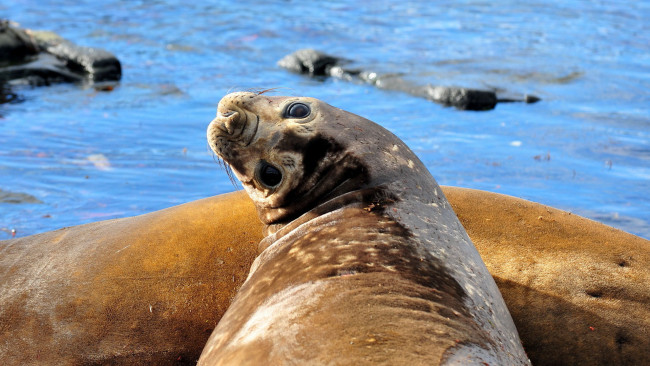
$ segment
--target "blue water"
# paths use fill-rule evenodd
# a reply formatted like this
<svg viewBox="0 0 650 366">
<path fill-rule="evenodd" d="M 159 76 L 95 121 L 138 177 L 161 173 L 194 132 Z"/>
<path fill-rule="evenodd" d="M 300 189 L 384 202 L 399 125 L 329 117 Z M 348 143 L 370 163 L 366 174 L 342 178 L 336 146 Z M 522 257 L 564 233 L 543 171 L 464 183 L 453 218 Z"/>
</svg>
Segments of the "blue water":
<svg viewBox="0 0 650 366">
<path fill-rule="evenodd" d="M 374 120 L 396 133 L 418 154 L 441 184 L 476 188 L 517 196 L 574 212 L 650 239 L 650 1 L 457 1 L 453 2 L 363 1 L 210 1 L 198 5 L 185 1 L 2 1 L 0 15 L 29 28 L 51 30 L 81 45 L 104 48 L 116 54 L 123 64 L 123 79 L 112 93 L 73 85 L 21 90 L 27 102 L 0 106 L 0 190 L 27 193 L 43 201 L 39 204 L 0 204 L 0 239 L 9 238 L 11 228 L 20 236 L 98 220 L 136 215 L 236 189 L 208 151 L 204 130 L 215 113 L 218 100 L 229 91 L 256 88 L 282 87 L 279 94 L 308 95 Z M 544 99 L 538 104 L 501 104 L 489 112 L 462 112 L 403 94 L 339 80 L 316 81 L 284 71 L 274 64 L 284 55 L 307 46 L 356 60 L 358 65 L 381 72 L 405 72 L 405 78 L 422 83 L 503 89 L 512 93 L 531 93 Z"/>
</svg>

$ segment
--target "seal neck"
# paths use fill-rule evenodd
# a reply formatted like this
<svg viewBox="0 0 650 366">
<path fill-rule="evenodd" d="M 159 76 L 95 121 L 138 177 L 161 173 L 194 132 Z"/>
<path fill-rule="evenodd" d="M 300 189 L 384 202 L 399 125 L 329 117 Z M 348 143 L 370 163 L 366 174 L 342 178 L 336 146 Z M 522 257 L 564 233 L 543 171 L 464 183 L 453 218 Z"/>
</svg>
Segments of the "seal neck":
<svg viewBox="0 0 650 366">
<path fill-rule="evenodd" d="M 266 225 L 264 229 L 265 238 L 259 244 L 258 249 L 260 253 L 276 241 L 315 219 L 344 208 L 355 208 L 378 213 L 384 210 L 387 205 L 392 203 L 397 202 L 397 198 L 388 192 L 385 186 L 369 187 L 347 192 L 342 194 L 338 194 L 339 191 L 344 191 L 347 184 L 344 183 L 328 195 L 332 199 L 327 199 L 322 203 L 296 218 L 286 222 L 275 223 L 270 225 Z"/>
</svg>

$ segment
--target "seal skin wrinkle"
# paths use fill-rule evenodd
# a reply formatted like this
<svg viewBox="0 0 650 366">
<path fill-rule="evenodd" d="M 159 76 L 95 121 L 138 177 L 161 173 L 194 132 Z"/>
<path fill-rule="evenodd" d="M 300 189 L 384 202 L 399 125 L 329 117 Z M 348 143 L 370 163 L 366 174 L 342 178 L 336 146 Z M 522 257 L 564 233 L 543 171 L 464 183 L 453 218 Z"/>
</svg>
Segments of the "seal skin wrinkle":
<svg viewBox="0 0 650 366">
<path fill-rule="evenodd" d="M 219 103 L 217 116 L 210 124 L 207 135 L 211 148 L 231 169 L 255 204 L 259 218 L 265 225 L 265 238 L 260 242 L 258 255 L 244 284 L 209 339 L 199 359 L 199 365 L 321 364 L 326 365 L 402 364 L 407 365 L 529 365 L 514 324 L 494 281 L 436 182 L 421 162 L 401 140 L 375 123 L 312 98 L 268 96 L 260 93 L 239 92 L 227 95 Z"/>
</svg>

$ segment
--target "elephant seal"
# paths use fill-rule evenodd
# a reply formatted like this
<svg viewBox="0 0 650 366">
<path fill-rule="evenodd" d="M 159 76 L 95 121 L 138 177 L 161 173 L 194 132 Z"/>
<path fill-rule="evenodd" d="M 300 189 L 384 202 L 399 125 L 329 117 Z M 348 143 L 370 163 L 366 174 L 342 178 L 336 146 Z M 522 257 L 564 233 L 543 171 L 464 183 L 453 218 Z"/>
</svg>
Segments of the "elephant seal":
<svg viewBox="0 0 650 366">
<path fill-rule="evenodd" d="M 262 238 L 262 225 L 248 196 L 242 191 L 199 200 L 143 215 L 76 226 L 25 237 L 0 241 L 0 365 L 22 365 L 29 364 L 194 365 L 210 335 L 245 278 L 257 253 L 257 244 Z M 495 280 L 512 316 L 527 354 L 534 365 L 650 365 L 650 241 L 564 211 L 506 195 L 458 187 L 442 186 L 443 191 Z"/>
<path fill-rule="evenodd" d="M 262 236 L 262 228 L 250 199 L 238 192 L 190 203 L 138 216 L 91 223 L 0 242 L 0 365 L 195 365 L 208 338 L 243 282 L 257 252 L 257 244 Z"/>
<path fill-rule="evenodd" d="M 232 170 L 254 202 L 260 219 L 265 225 L 265 237 L 260 243 L 261 254 L 255 259 L 247 279 L 208 341 L 199 360 L 199 365 L 316 364 L 478 364 L 529 365 L 514 324 L 495 283 L 438 185 L 422 163 L 401 140 L 375 123 L 312 98 L 274 97 L 261 93 L 239 92 L 227 95 L 219 103 L 217 116 L 209 126 L 207 135 L 211 148 Z"/>
<path fill-rule="evenodd" d="M 521 199 L 494 193 L 457 187 L 442 187 L 445 193 L 496 282 L 512 315 L 527 354 L 534 365 L 650 365 L 650 241 L 568 212 Z"/>
</svg>

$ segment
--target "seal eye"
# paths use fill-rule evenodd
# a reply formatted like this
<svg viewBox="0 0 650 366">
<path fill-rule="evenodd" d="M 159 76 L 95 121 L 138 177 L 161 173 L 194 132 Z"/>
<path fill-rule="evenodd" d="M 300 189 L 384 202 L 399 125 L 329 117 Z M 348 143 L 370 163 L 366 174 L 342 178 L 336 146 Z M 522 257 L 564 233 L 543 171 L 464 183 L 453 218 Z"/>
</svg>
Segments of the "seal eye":
<svg viewBox="0 0 650 366">
<path fill-rule="evenodd" d="M 266 162 L 263 161 L 258 164 L 257 174 L 258 180 L 260 183 L 268 188 L 275 188 L 282 180 L 282 174 L 280 170 Z"/>
<path fill-rule="evenodd" d="M 285 117 L 290 118 L 302 118 L 306 117 L 310 114 L 311 110 L 310 110 L 309 106 L 303 103 L 296 102 L 289 105 L 285 111 Z"/>
</svg>

